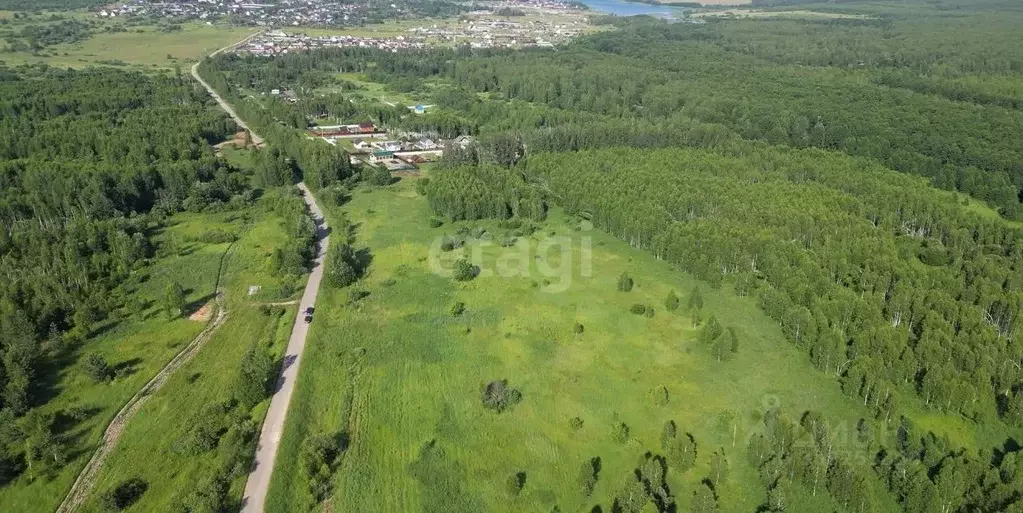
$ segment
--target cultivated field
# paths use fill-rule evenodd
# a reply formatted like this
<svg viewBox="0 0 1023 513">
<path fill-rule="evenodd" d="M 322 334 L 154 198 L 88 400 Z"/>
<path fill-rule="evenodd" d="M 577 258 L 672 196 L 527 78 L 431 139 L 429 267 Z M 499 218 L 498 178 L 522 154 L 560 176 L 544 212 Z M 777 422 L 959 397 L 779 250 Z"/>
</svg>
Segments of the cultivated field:
<svg viewBox="0 0 1023 513">
<path fill-rule="evenodd" d="M 609 512 L 612 497 L 622 489 L 645 451 L 662 452 L 658 441 L 666 422 L 674 420 L 681 432 L 691 432 L 698 445 L 696 467 L 683 475 L 670 470 L 667 483 L 685 512 L 694 486 L 708 475 L 712 452 L 723 451 L 731 468 L 718 492 L 723 511 L 753 511 L 764 501 L 763 488 L 746 460 L 746 435 L 761 428 L 761 415 L 767 408 L 779 407 L 793 417 L 810 408 L 820 409 L 849 433 L 839 444 L 849 458 L 865 453 L 855 440 L 855 421 L 866 414 L 858 403 L 842 395 L 834 379 L 814 369 L 751 300 L 716 291 L 610 236 L 582 229 L 579 220 L 555 210 L 536 234 L 519 239 L 535 249 L 552 234 L 571 238 L 572 264 L 563 253 L 530 251 L 518 262 L 529 267 L 526 277 L 483 276 L 464 284 L 431 272 L 430 245 L 443 235 L 453 235 L 461 223 L 430 228 L 431 211 L 407 178 L 400 184 L 370 191 L 358 190 L 343 209 L 356 226 L 356 249 L 365 249 L 373 256 L 369 272 L 360 285 L 369 295 L 359 300 L 347 290 L 324 289 L 284 435 L 267 504 L 267 512 L 305 511 L 314 506 L 299 450 L 305 437 L 346 432 L 351 443 L 336 472 L 331 501 L 332 511 L 511 511 L 589 511 L 596 503 Z M 698 339 L 690 314 L 666 312 L 663 299 L 674 289 L 685 306 L 694 287 L 702 288 L 705 321 L 710 314 L 739 333 L 740 350 L 731 361 L 718 362 Z M 480 387 L 502 378 L 521 393 L 522 401 L 500 414 L 483 407 Z M 833 511 L 838 506 L 807 490 L 797 490 L 790 503 L 790 511 Z M 599 457 L 601 471 L 591 498 L 584 495 L 577 477 L 586 462 Z M 481 250 L 484 268 L 494 269 L 511 251 L 493 244 Z M 616 291 L 618 276 L 627 270 L 637 285 L 630 293 Z M 593 250 L 590 274 L 579 257 L 585 236 Z M 653 306 L 653 318 L 629 313 L 631 304 Z M 507 230 L 492 222 L 475 223 L 500 239 Z M 508 482 L 520 472 L 525 481 L 519 493 L 511 492 Z M 539 268 L 571 269 L 571 274 L 544 275 Z M 620 423 L 627 425 L 627 437 L 614 435 Z M 465 312 L 455 316 L 451 307 L 464 302 Z"/>
</svg>

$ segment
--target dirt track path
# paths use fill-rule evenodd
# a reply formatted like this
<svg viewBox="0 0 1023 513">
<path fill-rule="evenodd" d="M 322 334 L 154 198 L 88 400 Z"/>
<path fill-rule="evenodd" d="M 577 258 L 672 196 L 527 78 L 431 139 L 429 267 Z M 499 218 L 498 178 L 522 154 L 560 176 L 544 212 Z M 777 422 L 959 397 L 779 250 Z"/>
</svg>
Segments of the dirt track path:
<svg viewBox="0 0 1023 513">
<path fill-rule="evenodd" d="M 166 365 L 138 392 L 120 410 L 105 430 L 102 443 L 79 474 L 65 498 L 55 513 L 70 513 L 76 511 L 87 498 L 105 461 L 116 445 L 127 423 L 141 408 L 147 401 L 150 396 L 160 390 L 170 376 L 197 354 L 213 334 L 227 320 L 227 311 L 223 298 L 222 283 L 227 254 L 235 247 L 233 243 L 222 257 L 222 261 L 218 273 L 213 320 L 180 352 Z M 214 90 L 199 77 L 196 62 L 191 69 L 192 76 L 209 91 L 213 97 L 235 120 L 238 125 L 244 129 L 249 129 L 238 117 L 226 102 L 216 94 Z M 255 33 L 238 42 L 213 52 L 211 56 L 243 44 L 260 33 Z M 262 144 L 262 140 L 257 134 L 252 134 L 253 143 L 257 145 Z"/>
<path fill-rule="evenodd" d="M 228 313 L 224 302 L 223 281 L 229 255 L 236 246 L 233 242 L 222 256 L 215 287 L 214 313 L 212 319 L 202 331 L 123 406 L 110 423 L 104 433 L 103 441 L 78 476 L 65 498 L 56 511 L 60 513 L 70 513 L 77 510 L 86 500 L 105 461 L 116 445 L 128 421 L 139 411 L 149 398 L 163 387 L 171 375 L 195 356 L 221 325 L 226 321 Z"/>
</svg>

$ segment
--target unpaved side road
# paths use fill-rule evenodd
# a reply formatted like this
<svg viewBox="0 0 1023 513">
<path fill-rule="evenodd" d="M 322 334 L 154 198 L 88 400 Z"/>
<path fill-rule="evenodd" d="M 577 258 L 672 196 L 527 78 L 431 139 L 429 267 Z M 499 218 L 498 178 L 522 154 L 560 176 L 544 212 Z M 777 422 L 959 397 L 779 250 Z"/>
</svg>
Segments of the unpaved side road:
<svg viewBox="0 0 1023 513">
<path fill-rule="evenodd" d="M 217 279 L 215 303 L 215 313 L 212 321 L 180 352 L 169 362 L 141 389 L 134 395 L 116 415 L 105 431 L 103 441 L 76 479 L 66 497 L 58 508 L 56 513 L 70 513 L 77 510 L 86 500 L 105 461 L 116 445 L 128 421 L 137 413 L 153 394 L 160 390 L 174 372 L 189 361 L 198 353 L 213 334 L 227 320 L 227 311 L 224 300 L 223 281 L 228 259 L 235 246 L 233 242 L 222 256 Z"/>
<path fill-rule="evenodd" d="M 304 319 L 307 308 L 314 307 L 323 274 L 323 270 L 329 242 L 328 229 L 324 216 L 311 193 L 304 183 L 298 183 L 317 228 L 317 253 L 301 300 L 293 329 L 283 360 L 281 374 L 276 385 L 261 431 L 251 472 L 247 479 L 242 502 L 241 513 L 262 513 L 273 469 L 275 459 L 285 422 L 288 409 L 298 375 L 302 354 L 304 350 L 309 326 Z M 198 63 L 192 67 L 192 74 L 197 80 L 235 121 L 237 125 L 249 131 L 255 144 L 262 144 L 262 138 L 252 132 L 231 106 L 198 75 Z M 239 42 L 217 51 L 213 55 L 241 45 L 256 35 L 255 34 Z"/>
</svg>

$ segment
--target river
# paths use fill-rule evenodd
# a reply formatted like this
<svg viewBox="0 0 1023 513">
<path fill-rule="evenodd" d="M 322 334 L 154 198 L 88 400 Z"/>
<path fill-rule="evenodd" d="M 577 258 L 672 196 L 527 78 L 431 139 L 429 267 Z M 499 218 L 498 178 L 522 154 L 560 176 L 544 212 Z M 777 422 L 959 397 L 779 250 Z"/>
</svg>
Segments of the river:
<svg viewBox="0 0 1023 513">
<path fill-rule="evenodd" d="M 682 9 L 675 7 L 634 2 L 622 0 L 582 0 L 591 10 L 621 16 L 648 15 L 663 18 L 681 18 Z"/>
</svg>

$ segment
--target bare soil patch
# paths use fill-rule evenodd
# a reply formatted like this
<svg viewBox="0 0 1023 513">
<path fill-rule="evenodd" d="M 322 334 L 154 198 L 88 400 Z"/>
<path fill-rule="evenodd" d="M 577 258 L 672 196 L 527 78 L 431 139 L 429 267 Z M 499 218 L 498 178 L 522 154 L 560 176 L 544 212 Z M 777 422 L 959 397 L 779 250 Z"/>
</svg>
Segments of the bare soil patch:
<svg viewBox="0 0 1023 513">
<path fill-rule="evenodd" d="M 212 312 L 213 307 L 211 303 L 206 303 L 201 307 L 190 315 L 189 316 L 189 320 L 199 322 L 204 322 L 209 320 Z"/>
<path fill-rule="evenodd" d="M 216 148 L 221 149 L 229 145 L 234 145 L 235 148 L 246 148 L 245 139 L 246 131 L 237 131 L 232 138 L 219 143 L 213 146 Z M 250 142 L 249 147 L 254 145 Z"/>
</svg>

